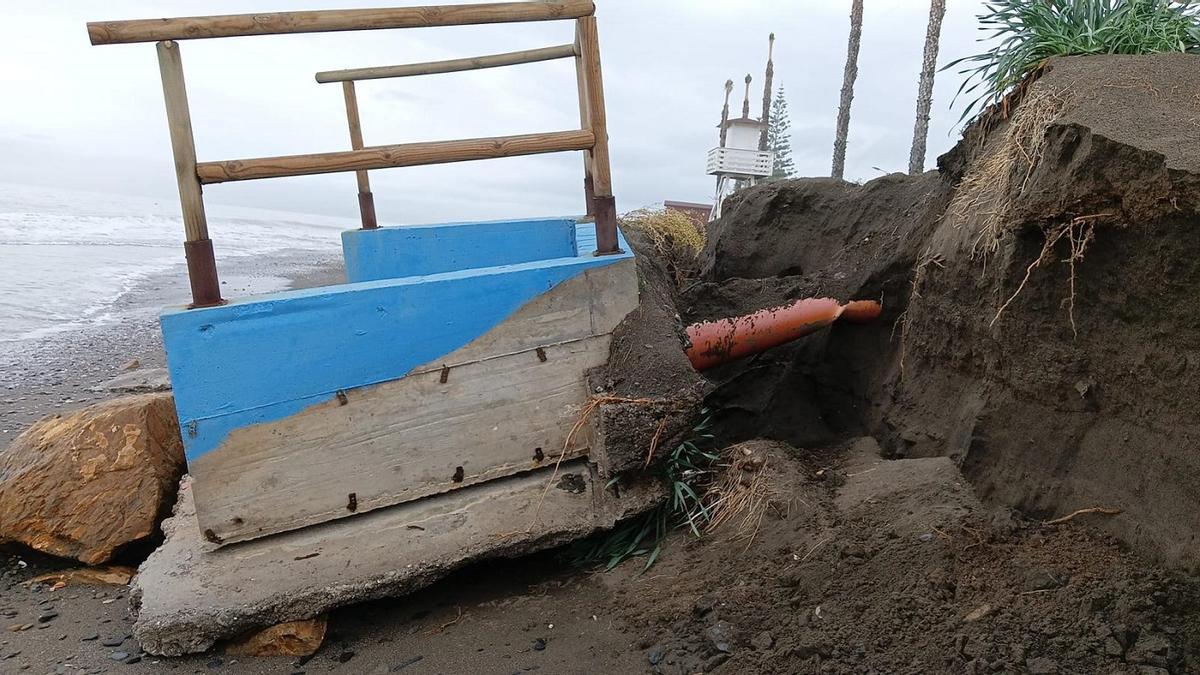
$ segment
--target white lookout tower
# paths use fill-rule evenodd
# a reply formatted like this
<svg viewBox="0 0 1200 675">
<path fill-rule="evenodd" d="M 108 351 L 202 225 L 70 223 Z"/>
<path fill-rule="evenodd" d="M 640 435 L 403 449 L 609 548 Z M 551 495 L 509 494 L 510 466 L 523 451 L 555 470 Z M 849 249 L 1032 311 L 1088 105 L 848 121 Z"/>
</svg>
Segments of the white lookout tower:
<svg viewBox="0 0 1200 675">
<path fill-rule="evenodd" d="M 760 120 L 750 117 L 749 91 L 752 78 L 748 73 L 745 79 L 745 92 L 741 118 L 729 119 L 729 98 L 733 88 L 732 79 L 725 83 L 725 102 L 722 112 L 719 146 L 709 151 L 707 159 L 707 174 L 717 176 L 715 201 L 709 220 L 720 218 L 723 200 L 739 188 L 753 186 L 761 179 L 772 174 L 774 155 L 767 147 L 767 129 L 769 122 L 769 100 L 773 70 L 772 57 L 774 38 L 771 34 L 765 87 L 763 116 Z"/>
</svg>

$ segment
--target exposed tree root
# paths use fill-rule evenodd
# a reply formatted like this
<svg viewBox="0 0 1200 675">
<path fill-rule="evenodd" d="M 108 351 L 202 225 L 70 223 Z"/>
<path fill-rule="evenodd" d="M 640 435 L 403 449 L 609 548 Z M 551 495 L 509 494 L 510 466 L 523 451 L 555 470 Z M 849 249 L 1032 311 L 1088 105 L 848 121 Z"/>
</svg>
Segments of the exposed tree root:
<svg viewBox="0 0 1200 675">
<path fill-rule="evenodd" d="M 1117 515 L 1122 513 L 1122 509 L 1107 507 L 1091 507 L 1077 510 L 1065 516 L 1055 519 L 1043 522 L 1042 525 L 1054 525 L 1066 523 L 1079 516 L 1089 514 Z"/>
</svg>

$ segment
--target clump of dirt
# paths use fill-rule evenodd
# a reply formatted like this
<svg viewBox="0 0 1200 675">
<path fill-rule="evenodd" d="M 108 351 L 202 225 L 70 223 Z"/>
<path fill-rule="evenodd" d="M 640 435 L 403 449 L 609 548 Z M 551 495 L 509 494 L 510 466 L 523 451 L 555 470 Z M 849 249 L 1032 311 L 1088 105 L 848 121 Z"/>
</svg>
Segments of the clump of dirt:
<svg viewBox="0 0 1200 675">
<path fill-rule="evenodd" d="M 768 441 L 752 441 L 743 445 L 757 455 L 774 499 L 754 527 L 731 520 L 708 539 L 693 542 L 686 554 L 665 555 L 653 570 L 638 577 L 635 564 L 601 576 L 613 591 L 613 607 L 641 633 L 640 644 L 654 673 L 728 672 L 787 673 L 1190 672 L 1200 664 L 1200 623 L 1192 609 L 1200 599 L 1200 581 L 1145 567 L 1139 559 L 1074 521 L 1051 526 L 989 513 L 981 506 L 949 458 L 882 461 L 877 443 L 867 438 L 815 453 Z"/>
<path fill-rule="evenodd" d="M 639 308 L 624 319 L 614 331 L 608 364 L 592 373 L 590 379 L 593 392 L 603 403 L 596 408 L 597 431 L 603 438 L 604 456 L 596 458 L 604 472 L 613 473 L 643 468 L 649 454 L 659 455 L 682 442 L 697 422 L 704 397 L 711 388 L 709 383 L 695 371 L 686 357 L 683 325 L 678 312 L 678 292 L 675 279 L 667 270 L 655 245 L 639 230 L 625 230 L 625 236 L 636 255 L 640 300 Z"/>
</svg>

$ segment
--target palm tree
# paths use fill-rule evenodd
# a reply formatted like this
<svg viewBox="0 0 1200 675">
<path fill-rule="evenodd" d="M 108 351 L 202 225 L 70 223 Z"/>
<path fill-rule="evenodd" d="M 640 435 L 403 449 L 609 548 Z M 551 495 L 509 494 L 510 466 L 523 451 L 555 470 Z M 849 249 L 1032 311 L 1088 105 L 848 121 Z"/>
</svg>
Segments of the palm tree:
<svg viewBox="0 0 1200 675">
<path fill-rule="evenodd" d="M 853 0 L 851 11 L 847 58 L 839 108 L 833 158 L 832 177 L 840 179 L 844 177 L 845 160 L 851 103 L 853 98 L 854 83 L 857 75 L 857 61 L 861 41 L 863 6 L 863 0 Z"/>
<path fill-rule="evenodd" d="M 924 169 L 930 112 L 942 21 L 946 10 L 944 0 L 931 0 L 929 21 L 927 30 L 917 101 L 917 109 L 913 140 L 909 163 L 909 175 L 915 175 L 922 173 Z"/>
</svg>

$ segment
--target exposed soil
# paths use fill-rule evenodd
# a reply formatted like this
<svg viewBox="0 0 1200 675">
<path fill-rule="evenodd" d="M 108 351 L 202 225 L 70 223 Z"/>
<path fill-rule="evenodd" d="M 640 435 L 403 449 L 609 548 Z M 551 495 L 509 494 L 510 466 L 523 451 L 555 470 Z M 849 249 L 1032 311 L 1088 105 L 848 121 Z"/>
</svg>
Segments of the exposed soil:
<svg viewBox="0 0 1200 675">
<path fill-rule="evenodd" d="M 1086 517 L 1060 525 L 1042 525 L 984 509 L 949 458 L 883 461 L 872 438 L 814 453 L 762 440 L 747 444 L 769 457 L 765 468 L 776 496 L 757 529 L 730 526 L 682 551 L 674 551 L 643 577 L 605 575 L 622 617 L 643 631 L 642 644 L 655 673 L 1138 673 L 1193 672 L 1200 664 L 1199 582 L 1157 569 L 1086 527 Z"/>
</svg>

